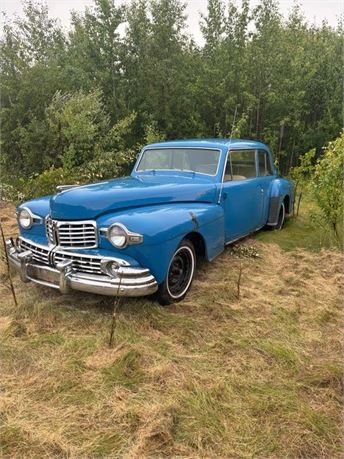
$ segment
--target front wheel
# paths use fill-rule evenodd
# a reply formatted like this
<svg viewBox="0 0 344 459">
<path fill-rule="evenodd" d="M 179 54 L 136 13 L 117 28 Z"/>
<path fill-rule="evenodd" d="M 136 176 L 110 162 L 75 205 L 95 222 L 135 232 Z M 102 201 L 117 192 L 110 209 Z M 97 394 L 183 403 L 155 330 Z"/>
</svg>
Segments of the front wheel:
<svg viewBox="0 0 344 459">
<path fill-rule="evenodd" d="M 185 239 L 180 244 L 173 256 L 168 269 L 165 281 L 159 286 L 158 295 L 158 300 L 160 304 L 165 305 L 180 301 L 184 298 L 192 283 L 196 265 L 196 257 L 194 247 L 190 241 Z"/>
</svg>

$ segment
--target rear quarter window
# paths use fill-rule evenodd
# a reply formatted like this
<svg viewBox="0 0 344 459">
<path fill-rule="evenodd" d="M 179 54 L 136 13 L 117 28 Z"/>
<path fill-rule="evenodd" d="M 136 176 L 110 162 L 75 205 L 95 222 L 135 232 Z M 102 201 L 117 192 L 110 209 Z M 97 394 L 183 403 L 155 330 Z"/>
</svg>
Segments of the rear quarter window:
<svg viewBox="0 0 344 459">
<path fill-rule="evenodd" d="M 255 150 L 234 150 L 229 152 L 226 167 L 224 181 L 238 180 L 245 180 L 251 178 L 256 177 L 256 171 Z"/>
<path fill-rule="evenodd" d="M 258 150 L 258 165 L 259 175 L 262 176 L 266 176 L 273 175 L 273 171 L 272 169 L 270 157 L 266 151 L 264 150 Z"/>
</svg>

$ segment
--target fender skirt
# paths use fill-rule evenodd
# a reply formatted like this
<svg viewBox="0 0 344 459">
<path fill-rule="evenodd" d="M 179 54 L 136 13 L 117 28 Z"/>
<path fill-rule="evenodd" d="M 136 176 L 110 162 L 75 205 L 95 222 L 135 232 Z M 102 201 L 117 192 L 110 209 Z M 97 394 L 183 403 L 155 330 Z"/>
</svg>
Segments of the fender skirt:
<svg viewBox="0 0 344 459">
<path fill-rule="evenodd" d="M 268 220 L 267 224 L 272 226 L 277 224 L 280 206 L 280 197 L 276 196 L 278 197 L 272 197 L 270 198 L 269 207 L 269 213 Z"/>
</svg>

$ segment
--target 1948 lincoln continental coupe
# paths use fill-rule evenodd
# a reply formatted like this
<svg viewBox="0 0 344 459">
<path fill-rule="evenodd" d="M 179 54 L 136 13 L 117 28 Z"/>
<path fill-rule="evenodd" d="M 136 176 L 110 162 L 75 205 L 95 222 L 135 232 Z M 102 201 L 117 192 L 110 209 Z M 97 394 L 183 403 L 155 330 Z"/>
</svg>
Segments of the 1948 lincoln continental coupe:
<svg viewBox="0 0 344 459">
<path fill-rule="evenodd" d="M 224 246 L 267 225 L 278 229 L 282 228 L 285 217 L 293 208 L 293 184 L 280 176 L 274 165 L 268 147 L 260 142 L 245 140 L 207 139 L 202 140 L 172 141 L 147 145 L 141 152 L 130 176 L 82 186 L 61 186 L 55 195 L 38 198 L 19 205 L 16 211 L 21 237 L 6 242 L 10 263 L 19 271 L 24 282 L 32 281 L 45 286 L 56 288 L 65 293 L 73 289 L 107 295 L 122 296 L 139 296 L 157 293 L 160 303 L 167 304 L 181 300 L 189 289 L 194 276 L 197 258 L 202 257 L 211 261 L 224 250 Z"/>
</svg>

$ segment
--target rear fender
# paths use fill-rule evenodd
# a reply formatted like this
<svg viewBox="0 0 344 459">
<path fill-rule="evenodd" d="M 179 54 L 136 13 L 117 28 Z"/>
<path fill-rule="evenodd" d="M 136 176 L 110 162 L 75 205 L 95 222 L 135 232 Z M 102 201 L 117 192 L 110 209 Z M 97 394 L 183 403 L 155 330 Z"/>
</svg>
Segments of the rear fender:
<svg viewBox="0 0 344 459">
<path fill-rule="evenodd" d="M 293 182 L 283 178 L 279 178 L 273 181 L 269 202 L 269 208 L 268 225 L 273 226 L 277 224 L 279 212 L 280 207 L 286 198 L 289 199 L 289 214 L 293 208 L 294 200 L 294 186 Z"/>
</svg>

